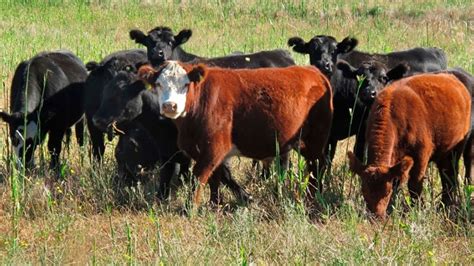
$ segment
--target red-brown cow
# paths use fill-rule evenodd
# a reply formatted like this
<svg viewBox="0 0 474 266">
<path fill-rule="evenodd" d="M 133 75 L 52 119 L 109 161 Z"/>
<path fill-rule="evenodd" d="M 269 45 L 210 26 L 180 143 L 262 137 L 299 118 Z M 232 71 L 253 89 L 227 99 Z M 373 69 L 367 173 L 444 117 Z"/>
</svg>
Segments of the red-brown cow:
<svg viewBox="0 0 474 266">
<path fill-rule="evenodd" d="M 301 67 L 295 66 L 284 68 L 245 70 L 232 70 L 216 68 L 209 68 L 203 65 L 188 65 L 169 60 L 158 72 L 149 66 L 140 67 L 139 74 L 143 80 L 158 89 L 160 110 L 164 116 L 175 119 L 178 130 L 178 146 L 196 161 L 193 171 L 200 183 L 194 197 L 195 206 L 199 204 L 200 192 L 213 171 L 224 159 L 234 155 L 239 155 L 261 160 L 276 156 L 275 143 L 279 143 L 280 153 L 288 152 L 297 145 L 306 160 L 310 171 L 315 178 L 324 167 L 325 162 L 324 149 L 327 141 L 332 119 L 332 94 L 329 82 L 321 72 L 313 67 Z M 311 191 L 317 186 L 313 177 Z"/>
<path fill-rule="evenodd" d="M 363 166 L 353 153 L 349 153 L 351 170 L 361 176 L 362 182 L 362 192 L 369 210 L 382 218 L 386 216 L 386 210 L 393 190 L 394 180 L 403 183 L 408 182 L 410 195 L 414 201 L 420 197 L 425 171 L 430 160 L 435 162 L 441 174 L 442 187 L 442 200 L 444 204 L 452 204 L 453 195 L 457 182 L 458 162 L 469 134 L 470 127 L 471 97 L 469 91 L 453 74 L 421 74 L 396 81 L 384 89 L 377 97 L 371 109 L 368 120 L 367 128 L 368 150 L 368 164 Z"/>
</svg>

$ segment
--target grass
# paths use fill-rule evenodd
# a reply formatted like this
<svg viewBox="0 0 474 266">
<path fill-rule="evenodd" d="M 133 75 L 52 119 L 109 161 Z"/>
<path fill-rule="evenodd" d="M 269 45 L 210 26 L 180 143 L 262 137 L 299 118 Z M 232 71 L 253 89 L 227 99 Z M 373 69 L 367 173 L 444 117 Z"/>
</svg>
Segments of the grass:
<svg viewBox="0 0 474 266">
<path fill-rule="evenodd" d="M 248 207 L 237 204 L 228 191 L 224 191 L 226 205 L 216 210 L 205 207 L 194 217 L 184 215 L 190 191 L 190 184 L 176 188 L 171 201 L 159 204 L 153 200 L 153 180 L 135 187 L 115 191 L 112 180 L 116 169 L 113 154 L 114 142 L 108 143 L 105 162 L 97 167 L 90 163 L 87 149 L 74 145 L 64 152 L 60 181 L 54 181 L 45 161 L 31 173 L 13 172 L 6 127 L 0 129 L 0 264 L 40 263 L 45 264 L 84 263 L 95 264 L 140 264 L 144 263 L 183 264 L 316 264 L 455 263 L 470 264 L 474 262 L 474 242 L 471 200 L 472 188 L 463 188 L 466 196 L 463 205 L 454 213 L 438 210 L 440 185 L 438 173 L 431 166 L 425 186 L 425 205 L 407 209 L 406 191 L 400 195 L 394 212 L 386 223 L 371 223 L 367 218 L 357 179 L 348 173 L 345 152 L 353 143 L 340 143 L 328 188 L 317 199 L 319 208 L 316 215 L 309 217 L 302 207 L 300 191 L 305 185 L 304 173 L 299 171 L 283 176 L 276 170 L 271 179 L 261 181 L 247 159 L 234 159 L 232 170 L 238 180 L 256 199 Z M 0 73 L 3 108 L 7 109 L 9 87 L 17 64 L 43 50 L 69 49 L 85 61 L 98 60 L 115 50 L 139 47 L 128 39 L 128 31 L 133 28 L 147 30 L 159 25 L 169 25 L 176 31 L 184 28 L 193 28 L 193 36 L 185 46 L 186 51 L 209 57 L 238 51 L 251 52 L 266 49 L 285 48 L 287 39 L 296 35 L 308 39 L 317 34 L 330 34 L 340 39 L 348 35 L 356 36 L 360 42 L 359 49 L 374 52 L 386 52 L 418 46 L 438 46 L 447 52 L 450 66 L 460 66 L 474 73 L 474 8 L 470 1 L 397 1 L 393 3 L 382 1 L 279 1 L 271 0 L 217 1 L 60 1 L 0 1 Z M 307 57 L 293 53 L 298 64 L 308 64 Z M 37 157 L 48 157 L 44 148 L 38 151 Z M 292 163 L 302 165 L 295 154 Z M 151 177 L 158 174 L 157 168 Z"/>
</svg>

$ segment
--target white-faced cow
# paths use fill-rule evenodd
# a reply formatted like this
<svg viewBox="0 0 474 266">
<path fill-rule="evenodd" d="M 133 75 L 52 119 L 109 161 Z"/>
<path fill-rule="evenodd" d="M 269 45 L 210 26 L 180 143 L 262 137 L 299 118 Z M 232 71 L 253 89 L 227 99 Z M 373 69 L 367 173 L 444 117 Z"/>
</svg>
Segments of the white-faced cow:
<svg viewBox="0 0 474 266">
<path fill-rule="evenodd" d="M 243 68 L 250 69 L 268 67 L 283 67 L 296 65 L 288 50 L 278 49 L 267 51 L 262 51 L 250 54 L 235 54 L 226 56 L 211 58 L 207 58 L 195 55 L 182 50 L 181 45 L 187 42 L 192 37 L 192 31 L 189 29 L 183 29 L 175 36 L 170 27 L 160 26 L 151 30 L 146 34 L 137 29 L 130 31 L 130 38 L 140 44 L 144 45 L 147 49 L 147 55 L 149 60 L 153 66 L 158 66 L 166 60 L 174 60 L 194 64 L 202 63 L 211 66 L 226 68 Z M 281 154 L 280 163 L 285 170 L 289 167 L 289 161 L 288 154 Z M 269 175 L 268 165 L 263 168 L 261 175 L 265 177 Z M 256 160 L 253 165 L 257 165 Z"/>
<path fill-rule="evenodd" d="M 293 148 L 298 148 L 306 160 L 311 175 L 310 196 L 314 196 L 314 189 L 319 186 L 316 180 L 319 171 L 323 171 L 325 163 L 324 149 L 328 138 L 332 119 L 332 94 L 329 82 L 321 72 L 312 66 L 306 67 L 293 66 L 285 68 L 264 68 L 252 70 L 233 70 L 217 68 L 209 68 L 203 65 L 192 66 L 179 63 L 175 61 L 168 61 L 157 71 L 150 66 L 142 66 L 139 70 L 140 77 L 157 90 L 160 110 L 163 115 L 174 120 L 178 130 L 178 146 L 196 161 L 193 172 L 200 182 L 193 201 L 198 205 L 202 188 L 206 185 L 211 175 L 224 160 L 235 155 L 241 155 L 260 160 L 276 156 L 275 143 L 278 143 L 280 151 L 287 153 Z"/>
<path fill-rule="evenodd" d="M 444 52 L 438 48 L 417 48 L 384 54 L 374 54 L 354 50 L 358 43 L 357 39 L 348 37 L 339 42 L 332 36 L 321 35 L 317 35 L 307 42 L 299 37 L 293 37 L 288 40 L 288 45 L 292 47 L 295 52 L 309 55 L 311 64 L 319 68 L 331 80 L 331 84 L 334 91 L 334 120 L 328 147 L 330 151 L 330 160 L 333 159 L 338 141 L 356 134 L 355 152 L 356 156 L 362 160 L 364 152 L 365 140 L 365 122 L 367 118 L 368 110 L 361 104 L 355 101 L 359 82 L 345 78 L 340 70 L 335 67 L 338 60 L 344 60 L 353 66 L 357 68 L 364 62 L 375 61 L 383 64 L 389 69 L 395 68 L 401 64 L 405 64 L 409 68 L 405 75 L 411 75 L 415 73 L 434 71 L 446 69 L 447 65 L 447 58 Z M 372 97 L 376 97 L 373 93 Z"/>
<path fill-rule="evenodd" d="M 0 112 L 0 117 L 9 124 L 11 144 L 19 162 L 24 163 L 30 168 L 34 163 L 34 153 L 36 146 L 42 142 L 49 133 L 48 148 L 51 158 L 50 167 L 54 169 L 58 166 L 63 137 L 70 127 L 82 120 L 83 114 L 84 82 L 87 76 L 87 71 L 82 61 L 69 51 L 61 51 L 43 52 L 19 64 L 14 75 L 11 88 L 10 107 L 10 113 Z M 75 132 L 82 135 L 82 130 L 79 126 Z"/>
<path fill-rule="evenodd" d="M 117 160 L 122 167 L 118 169 L 123 172 L 132 173 L 138 172 L 137 166 L 147 169 L 153 168 L 157 162 L 160 166 L 159 198 L 164 200 L 169 194 L 169 186 L 171 178 L 179 174 L 177 166 L 181 165 L 181 172 L 189 170 L 190 159 L 178 150 L 177 143 L 178 132 L 171 119 L 161 116 L 157 91 L 146 90 L 143 83 L 134 72 L 126 71 L 121 71 L 106 85 L 103 95 L 101 106 L 94 116 L 93 121 L 101 130 L 106 130 L 110 124 L 118 124 L 127 134 L 121 137 L 116 152 Z M 211 202 L 215 203 L 219 201 L 218 187 L 220 180 L 232 190 L 240 200 L 249 201 L 249 194 L 244 190 L 233 180 L 227 165 L 223 165 L 217 168 L 211 181 Z M 145 143 L 136 141 L 124 140 L 127 135 L 129 139 L 131 134 L 133 140 L 137 138 L 144 139 Z M 127 144 L 135 149 L 127 148 Z M 127 152 L 130 149 L 132 154 Z M 136 160 L 145 157 L 144 159 Z"/>
</svg>

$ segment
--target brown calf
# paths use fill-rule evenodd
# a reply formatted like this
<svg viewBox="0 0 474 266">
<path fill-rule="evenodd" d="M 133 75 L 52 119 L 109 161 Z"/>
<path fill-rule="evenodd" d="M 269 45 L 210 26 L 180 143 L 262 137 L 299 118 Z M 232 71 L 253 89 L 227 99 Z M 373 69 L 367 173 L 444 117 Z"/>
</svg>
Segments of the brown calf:
<svg viewBox="0 0 474 266">
<path fill-rule="evenodd" d="M 467 89 L 453 74 L 421 74 L 396 81 L 384 89 L 377 97 L 370 111 L 367 127 L 368 153 L 368 164 L 364 165 L 350 152 L 350 169 L 362 177 L 362 192 L 367 204 L 368 209 L 379 217 L 385 217 L 388 204 L 392 193 L 394 181 L 402 183 L 408 182 L 410 196 L 415 200 L 420 197 L 425 171 L 430 160 L 435 162 L 441 174 L 442 182 L 442 201 L 446 204 L 451 204 L 454 189 L 457 182 L 458 162 L 463 150 L 470 128 L 471 96 Z"/>
<path fill-rule="evenodd" d="M 155 87 L 159 93 L 159 103 L 162 114 L 175 120 L 178 130 L 178 146 L 197 162 L 193 170 L 201 185 L 196 191 L 194 199 L 196 206 L 199 204 L 201 188 L 207 183 L 211 174 L 224 159 L 238 154 L 255 159 L 262 160 L 276 156 L 276 143 L 278 143 L 281 153 L 289 152 L 293 148 L 298 147 L 306 160 L 310 171 L 313 175 L 311 189 L 316 187 L 315 178 L 325 165 L 324 148 L 327 141 L 332 119 L 332 94 L 329 82 L 320 71 L 313 67 L 301 67 L 295 66 L 284 68 L 245 70 L 232 70 L 216 68 L 209 68 L 203 65 L 194 66 L 168 61 L 158 72 L 149 66 L 140 67 L 139 74 L 143 80 Z"/>
</svg>

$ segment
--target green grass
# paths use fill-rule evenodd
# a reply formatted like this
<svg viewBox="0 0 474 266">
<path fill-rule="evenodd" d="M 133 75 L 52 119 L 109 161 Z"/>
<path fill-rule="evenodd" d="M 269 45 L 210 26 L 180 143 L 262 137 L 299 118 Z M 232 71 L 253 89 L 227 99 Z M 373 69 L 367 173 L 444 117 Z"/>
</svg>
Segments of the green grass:
<svg viewBox="0 0 474 266">
<path fill-rule="evenodd" d="M 286 175 L 278 174 L 278 167 L 270 180 L 260 180 L 247 159 L 234 159 L 232 170 L 237 179 L 254 197 L 254 202 L 247 206 L 240 206 L 228 191 L 224 190 L 226 205 L 216 210 L 205 207 L 192 217 L 186 215 L 191 186 L 187 183 L 174 190 L 171 201 L 159 204 L 153 200 L 154 179 L 135 188 L 115 190 L 112 181 L 115 170 L 113 155 L 114 142 L 108 143 L 105 161 L 102 166 L 91 166 L 88 151 L 74 145 L 63 154 L 61 180 L 53 182 L 53 174 L 47 170 L 47 154 L 44 148 L 37 152 L 37 157 L 46 159 L 31 173 L 12 172 L 6 124 L 0 131 L 0 264 L 19 264 L 31 263 L 52 264 L 76 263 L 81 264 L 140 264 L 144 263 L 185 264 L 316 264 L 457 263 L 470 264 L 474 262 L 474 241 L 471 202 L 472 188 L 461 188 L 466 195 L 460 208 L 452 212 L 439 210 L 440 183 L 438 174 L 432 166 L 427 174 L 430 178 L 425 182 L 424 205 L 408 209 L 405 191 L 399 195 L 395 211 L 386 223 L 372 223 L 367 219 L 358 179 L 348 172 L 345 152 L 352 147 L 353 141 L 340 143 L 333 172 L 325 192 L 317 197 L 317 211 L 310 216 L 305 211 L 301 192 L 307 183 L 304 173 L 298 170 Z M 3 109 L 8 109 L 8 91 L 17 64 L 43 50 L 69 49 L 85 61 L 98 60 L 116 50 L 140 47 L 128 39 L 128 31 L 133 28 L 148 30 L 159 25 L 167 25 L 178 31 L 183 28 L 192 28 L 193 36 L 184 47 L 187 51 L 208 57 L 228 54 L 234 51 L 252 52 L 266 49 L 285 48 L 288 37 L 299 36 L 308 39 L 317 34 L 330 34 L 339 39 L 351 34 L 359 39 L 359 49 L 374 52 L 386 52 L 418 46 L 436 46 L 444 49 L 449 56 L 449 66 L 460 66 L 474 73 L 474 34 L 473 7 L 471 1 L 399 1 L 392 3 L 381 1 L 278 1 L 272 0 L 178 1 L 96 1 L 10 1 L 0 0 L 0 73 Z M 292 53 L 298 64 L 308 64 L 308 57 Z M 303 165 L 294 154 L 293 164 Z"/>
</svg>

